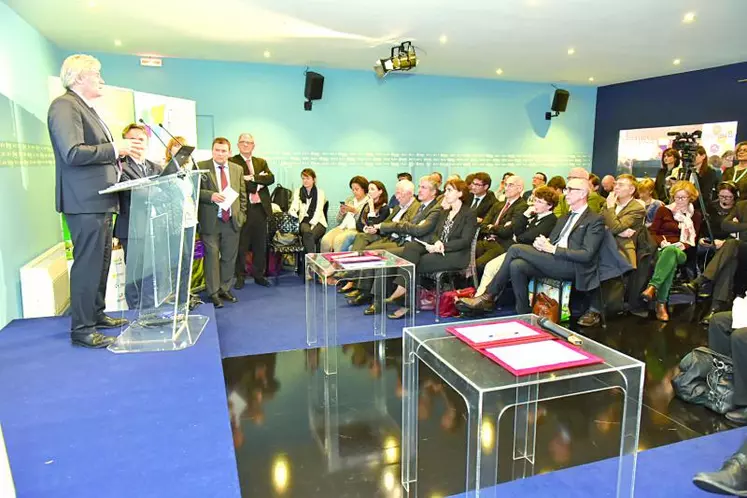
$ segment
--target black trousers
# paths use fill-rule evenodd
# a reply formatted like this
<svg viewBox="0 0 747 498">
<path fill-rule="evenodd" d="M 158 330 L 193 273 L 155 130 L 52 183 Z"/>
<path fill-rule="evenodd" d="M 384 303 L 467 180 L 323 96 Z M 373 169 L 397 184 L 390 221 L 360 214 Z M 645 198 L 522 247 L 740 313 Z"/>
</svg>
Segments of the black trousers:
<svg viewBox="0 0 747 498">
<path fill-rule="evenodd" d="M 112 243 L 112 213 L 94 213 L 90 214 L 65 214 L 72 240 L 74 261 L 70 273 L 71 311 L 72 316 L 71 329 L 72 333 L 88 334 L 94 332 L 96 323 L 104 315 L 106 286 L 111 259 Z"/>
<path fill-rule="evenodd" d="M 306 253 L 317 253 L 317 247 L 319 242 L 326 232 L 326 228 L 322 224 L 318 223 L 312 227 L 308 222 L 302 222 L 300 225 L 299 230 L 302 242 Z"/>
<path fill-rule="evenodd" d="M 236 269 L 235 273 L 237 277 L 244 277 L 246 274 L 245 266 L 246 254 L 249 250 L 253 253 L 252 276 L 255 278 L 261 278 L 265 277 L 267 262 L 267 216 L 261 203 L 248 205 L 246 221 L 242 227 L 239 240 L 239 244 L 236 262 Z"/>
<path fill-rule="evenodd" d="M 710 348 L 720 353 L 731 357 L 733 362 L 734 392 L 733 403 L 741 407 L 747 406 L 747 328 L 732 329 L 732 312 L 728 311 L 714 314 L 709 325 L 709 340 L 708 344 Z"/>
<path fill-rule="evenodd" d="M 488 292 L 493 295 L 497 295 L 505 289 L 506 285 L 511 281 L 516 303 L 516 313 L 521 314 L 531 313 L 531 307 L 528 294 L 528 284 L 532 277 L 547 277 L 559 280 L 575 280 L 575 268 L 571 262 L 557 258 L 555 255 L 538 251 L 533 246 L 521 244 L 515 244 L 508 249 L 504 262 L 498 273 L 488 286 Z"/>
<path fill-rule="evenodd" d="M 734 239 L 730 239 L 725 241 L 721 248 L 716 253 L 706 266 L 703 276 L 713 282 L 713 286 L 712 297 L 714 301 L 718 301 L 725 303 L 731 301 L 733 295 L 734 279 L 738 266 L 744 266 L 747 261 L 747 243 Z"/>
</svg>

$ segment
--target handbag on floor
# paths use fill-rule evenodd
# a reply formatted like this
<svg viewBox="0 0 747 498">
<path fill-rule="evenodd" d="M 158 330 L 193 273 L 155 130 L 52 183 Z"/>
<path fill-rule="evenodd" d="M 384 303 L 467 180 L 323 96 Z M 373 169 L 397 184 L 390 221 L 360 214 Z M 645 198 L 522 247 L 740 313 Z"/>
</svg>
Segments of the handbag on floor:
<svg viewBox="0 0 747 498">
<path fill-rule="evenodd" d="M 473 287 L 467 287 L 469 288 L 448 291 L 441 293 L 439 301 L 439 317 L 455 317 L 460 315 L 456 308 L 455 303 L 456 299 L 461 298 L 473 298 L 477 290 Z"/>
<path fill-rule="evenodd" d="M 706 347 L 697 347 L 685 356 L 679 364 L 679 372 L 672 380 L 675 395 L 686 402 L 701 405 L 719 414 L 723 414 L 734 409 L 733 398 L 733 364 L 731 358 Z"/>
<path fill-rule="evenodd" d="M 560 306 L 557 300 L 552 298 L 543 292 L 537 294 L 531 311 L 536 315 L 546 318 L 555 323 L 559 323 L 560 313 Z"/>
</svg>

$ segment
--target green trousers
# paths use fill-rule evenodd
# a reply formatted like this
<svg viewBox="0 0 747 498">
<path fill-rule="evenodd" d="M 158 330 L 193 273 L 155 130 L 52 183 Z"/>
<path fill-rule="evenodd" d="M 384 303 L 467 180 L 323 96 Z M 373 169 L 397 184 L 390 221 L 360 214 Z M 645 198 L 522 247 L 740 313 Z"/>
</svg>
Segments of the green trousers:
<svg viewBox="0 0 747 498">
<path fill-rule="evenodd" d="M 659 251 L 654 273 L 649 284 L 653 286 L 657 289 L 656 296 L 659 303 L 667 303 L 670 291 L 676 271 L 678 265 L 682 264 L 686 261 L 687 257 L 684 251 L 673 245 L 670 245 Z"/>
</svg>

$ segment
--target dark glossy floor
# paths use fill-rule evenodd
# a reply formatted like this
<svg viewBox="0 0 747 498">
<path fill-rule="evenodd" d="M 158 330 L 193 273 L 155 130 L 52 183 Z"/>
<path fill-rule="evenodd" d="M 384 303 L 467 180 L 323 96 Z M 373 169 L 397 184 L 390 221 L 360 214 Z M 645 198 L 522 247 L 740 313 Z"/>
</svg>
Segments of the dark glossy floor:
<svg viewBox="0 0 747 498">
<path fill-rule="evenodd" d="M 226 380 L 242 494 L 246 497 L 395 497 L 405 495 L 400 485 L 401 363 L 401 340 L 389 340 L 341 347 L 337 381 L 322 374 L 319 349 L 225 359 L 223 363 Z M 679 360 L 695 346 L 707 344 L 707 330 L 696 323 L 699 308 L 680 306 L 674 309 L 673 321 L 665 325 L 654 320 L 630 316 L 611 319 L 607 329 L 585 330 L 584 334 L 647 363 L 639 449 L 648 449 L 733 427 L 726 419 L 701 407 L 686 404 L 674 398 L 670 382 Z M 612 457 L 619 444 L 619 415 L 622 397 L 611 392 L 541 403 L 538 410 L 536 474 Z M 419 444 L 419 496 L 431 498 L 444 497 L 464 491 L 466 442 L 465 407 L 460 397 L 434 375 L 421 369 Z M 492 425 L 483 429 L 499 441 L 509 441 L 513 428 L 512 414 L 503 415 L 497 431 Z M 512 480 L 511 449 L 499 446 L 499 481 Z"/>
</svg>

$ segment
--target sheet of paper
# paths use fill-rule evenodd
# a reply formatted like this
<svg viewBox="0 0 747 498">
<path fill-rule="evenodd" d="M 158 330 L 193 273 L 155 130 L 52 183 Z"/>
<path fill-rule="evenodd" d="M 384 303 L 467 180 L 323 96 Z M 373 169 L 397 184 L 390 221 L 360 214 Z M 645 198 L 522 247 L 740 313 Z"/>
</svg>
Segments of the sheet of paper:
<svg viewBox="0 0 747 498">
<path fill-rule="evenodd" d="M 535 368 L 548 365 L 552 365 L 585 360 L 587 357 L 578 352 L 565 346 L 559 341 L 543 341 L 488 348 L 485 351 L 489 352 L 515 370 L 521 370 Z"/>
<path fill-rule="evenodd" d="M 334 259 L 338 262 L 342 264 L 349 263 L 366 262 L 373 261 L 380 261 L 385 259 L 378 256 L 357 256 L 353 256 L 343 257 Z"/>
<path fill-rule="evenodd" d="M 512 339 L 517 339 L 541 335 L 538 331 L 522 324 L 517 322 L 509 322 L 505 323 L 496 323 L 465 327 L 454 327 L 455 330 L 469 340 L 477 344 Z"/>
<path fill-rule="evenodd" d="M 365 268 L 370 267 L 383 266 L 386 264 L 386 260 L 380 260 L 378 261 L 352 262 L 350 263 L 340 263 L 344 269 L 348 269 Z"/>
<path fill-rule="evenodd" d="M 239 194 L 229 186 L 220 193 L 226 198 L 223 202 L 217 204 L 220 209 L 225 210 L 230 209 L 234 201 L 238 198 Z"/>
</svg>

